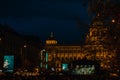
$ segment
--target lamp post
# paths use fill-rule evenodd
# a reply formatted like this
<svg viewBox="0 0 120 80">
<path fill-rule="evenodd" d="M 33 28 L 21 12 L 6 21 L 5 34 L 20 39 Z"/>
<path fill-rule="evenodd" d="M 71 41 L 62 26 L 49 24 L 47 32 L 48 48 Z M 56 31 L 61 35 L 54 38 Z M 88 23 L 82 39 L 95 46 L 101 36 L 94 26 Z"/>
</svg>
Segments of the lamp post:
<svg viewBox="0 0 120 80">
<path fill-rule="evenodd" d="M 44 55 L 45 51 L 45 49 L 43 49 L 42 51 L 41 49 L 40 57 L 41 61 L 40 65 L 42 69 L 43 68 L 45 60 L 45 55 L 44 57 L 45 53 Z"/>
<path fill-rule="evenodd" d="M 26 48 L 27 46 L 28 45 L 24 45 L 24 46 L 20 48 L 20 52 L 21 62 L 21 67 L 25 65 L 23 63 L 25 58 L 25 57 L 23 53 L 23 48 Z"/>
<path fill-rule="evenodd" d="M 48 54 L 44 48 L 42 51 L 41 49 L 40 58 L 40 67 L 43 72 L 45 72 L 43 71 L 48 69 Z"/>
</svg>

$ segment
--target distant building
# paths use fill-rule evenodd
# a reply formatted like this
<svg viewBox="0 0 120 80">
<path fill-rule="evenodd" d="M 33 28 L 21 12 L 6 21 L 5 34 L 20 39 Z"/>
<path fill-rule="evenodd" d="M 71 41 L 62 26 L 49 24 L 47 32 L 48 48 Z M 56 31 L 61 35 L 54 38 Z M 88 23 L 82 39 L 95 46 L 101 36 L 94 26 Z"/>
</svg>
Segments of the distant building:
<svg viewBox="0 0 120 80">
<path fill-rule="evenodd" d="M 2 70 L 3 64 L 3 59 L 4 55 L 14 55 L 15 56 L 15 60 L 17 61 L 13 61 L 16 63 L 14 64 L 18 63 L 17 66 L 13 66 L 15 67 L 20 66 L 21 63 L 19 62 L 20 58 L 19 59 L 20 54 L 19 56 L 20 52 L 20 49 L 22 45 L 24 42 L 20 37 L 21 36 L 17 33 L 11 28 L 7 25 L 0 25 L 0 39 L 1 37 L 0 44 L 0 56 L 1 54 L 0 59 L 0 65 L 1 63 L 0 67 Z"/>
<path fill-rule="evenodd" d="M 38 57 L 40 56 L 38 56 L 40 52 L 41 48 L 42 50 L 41 42 L 37 37 L 31 36 L 33 37 L 29 36 L 24 36 L 19 34 L 13 30 L 13 29 L 6 25 L 0 25 L 0 69 L 4 68 L 3 67 L 3 57 L 6 55 L 14 55 L 15 58 L 14 65 L 15 63 L 14 67 L 15 69 L 23 67 L 21 68 L 24 69 L 33 68 L 40 65 L 38 65 L 39 63 L 39 59 Z M 34 65 L 33 63 L 34 61 Z"/>
<path fill-rule="evenodd" d="M 57 40 L 53 37 L 53 33 L 51 33 L 51 35 L 46 41 L 46 43 L 45 48 L 48 53 L 48 61 L 49 67 L 52 67 L 50 68 L 55 67 L 56 69 L 56 71 L 61 71 L 62 69 L 62 65 L 61 67 L 62 63 L 68 63 L 70 61 L 81 59 L 85 57 L 84 50 L 82 46 L 76 45 L 59 45 L 57 44 Z"/>
<path fill-rule="evenodd" d="M 86 37 L 86 41 L 85 50 L 87 54 L 88 52 L 88 56 L 91 56 L 88 58 L 93 59 L 100 60 L 101 63 L 100 64 L 101 68 L 104 69 L 110 70 L 113 69 L 113 64 L 114 66 L 113 59 L 115 62 L 116 52 L 114 48 L 110 50 L 109 47 L 110 47 L 108 41 L 109 43 L 109 39 L 108 36 L 110 35 L 109 32 L 111 26 L 110 25 L 106 25 L 106 23 L 105 23 L 103 18 L 100 17 L 100 15 L 98 15 L 92 20 L 92 24 L 90 26 L 89 32 Z M 114 45 L 113 43 L 112 45 Z"/>
<path fill-rule="evenodd" d="M 108 46 L 107 41 L 108 41 L 109 29 L 110 26 L 107 26 L 102 18 L 98 15 L 92 20 L 92 22 L 90 26 L 89 32 L 86 36 L 86 44 L 81 46 L 82 45 L 68 45 L 58 44 L 58 42 L 54 37 L 52 32 L 50 36 L 46 41 L 45 49 L 48 55 L 48 62 L 44 64 L 47 64 L 49 69 L 54 68 L 55 68 L 56 71 L 62 71 L 62 64 L 65 63 L 69 63 L 70 61 L 81 60 L 86 57 L 89 60 L 96 60 L 100 61 L 100 68 L 104 70 L 110 70 L 108 71 L 115 70 L 115 67 L 116 63 L 115 65 L 116 58 L 115 60 L 116 54 L 116 50 L 111 50 L 107 48 Z M 106 44 L 106 47 L 105 45 Z"/>
</svg>

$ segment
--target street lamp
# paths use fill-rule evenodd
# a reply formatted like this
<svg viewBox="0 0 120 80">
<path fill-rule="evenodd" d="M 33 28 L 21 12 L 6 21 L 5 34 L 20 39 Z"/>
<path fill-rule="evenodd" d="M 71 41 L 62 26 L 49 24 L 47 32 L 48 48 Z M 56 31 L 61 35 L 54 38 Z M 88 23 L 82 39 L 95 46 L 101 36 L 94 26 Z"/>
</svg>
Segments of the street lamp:
<svg viewBox="0 0 120 80">
<path fill-rule="evenodd" d="M 21 67 L 24 65 L 23 62 L 25 58 L 24 59 L 23 48 L 26 48 L 27 46 L 28 45 L 24 45 L 24 46 L 20 48 L 20 51 L 21 63 L 22 64 Z"/>
<path fill-rule="evenodd" d="M 24 46 L 20 48 L 20 52 L 21 50 L 20 55 L 23 56 L 23 48 L 26 48 L 27 46 L 28 45 L 24 45 Z"/>
<path fill-rule="evenodd" d="M 41 67 L 42 68 L 46 68 L 47 70 L 48 66 L 48 54 L 44 48 L 43 51 L 42 49 L 40 55 L 41 61 L 40 65 Z"/>
<path fill-rule="evenodd" d="M 115 23 L 115 19 L 112 19 L 112 23 Z"/>
<path fill-rule="evenodd" d="M 43 66 L 43 61 L 44 63 L 43 59 L 44 61 L 44 56 L 43 58 L 45 50 L 44 48 L 43 51 L 42 49 L 40 54 L 41 60 L 41 64 L 40 62 L 41 69 Z"/>
</svg>

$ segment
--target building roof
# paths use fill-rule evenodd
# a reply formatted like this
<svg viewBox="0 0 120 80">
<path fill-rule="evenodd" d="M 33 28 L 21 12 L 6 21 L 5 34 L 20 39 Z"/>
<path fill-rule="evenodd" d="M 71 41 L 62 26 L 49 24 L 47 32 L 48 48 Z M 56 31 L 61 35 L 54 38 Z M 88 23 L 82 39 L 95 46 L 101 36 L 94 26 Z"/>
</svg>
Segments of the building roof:
<svg viewBox="0 0 120 80">
<path fill-rule="evenodd" d="M 98 13 L 92 20 L 91 24 L 92 26 L 95 25 L 105 25 L 104 22 L 105 21 L 103 17 L 102 19 L 102 16 Z M 97 24 L 94 24 L 95 23 Z"/>
<path fill-rule="evenodd" d="M 46 40 L 56 40 L 53 34 L 53 32 L 51 32 L 49 38 Z"/>
</svg>

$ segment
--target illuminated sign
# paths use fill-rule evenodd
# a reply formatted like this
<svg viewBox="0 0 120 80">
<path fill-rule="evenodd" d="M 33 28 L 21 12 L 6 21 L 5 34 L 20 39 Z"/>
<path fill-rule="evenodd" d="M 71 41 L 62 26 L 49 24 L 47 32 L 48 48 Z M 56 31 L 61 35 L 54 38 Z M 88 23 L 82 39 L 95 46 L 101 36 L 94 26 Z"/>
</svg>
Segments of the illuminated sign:
<svg viewBox="0 0 120 80">
<path fill-rule="evenodd" d="M 67 71 L 68 69 L 68 64 L 62 64 L 62 69 L 63 71 Z"/>
<path fill-rule="evenodd" d="M 95 66 L 93 65 L 76 65 L 72 72 L 73 74 L 78 75 L 90 75 L 95 73 Z"/>
<path fill-rule="evenodd" d="M 3 68 L 3 72 L 13 72 L 14 66 L 14 56 L 11 56 L 8 55 L 4 56 Z"/>
</svg>

